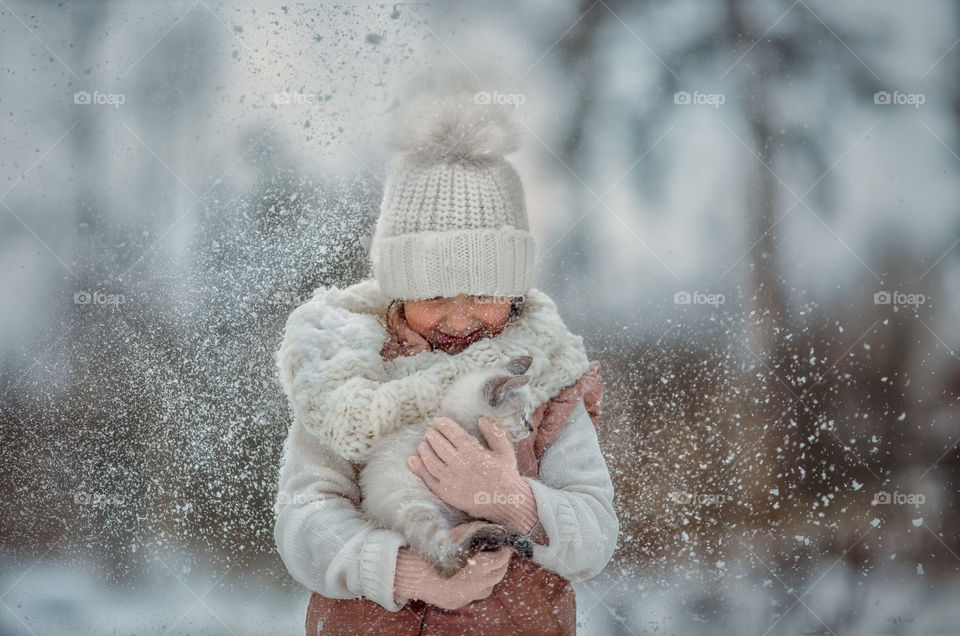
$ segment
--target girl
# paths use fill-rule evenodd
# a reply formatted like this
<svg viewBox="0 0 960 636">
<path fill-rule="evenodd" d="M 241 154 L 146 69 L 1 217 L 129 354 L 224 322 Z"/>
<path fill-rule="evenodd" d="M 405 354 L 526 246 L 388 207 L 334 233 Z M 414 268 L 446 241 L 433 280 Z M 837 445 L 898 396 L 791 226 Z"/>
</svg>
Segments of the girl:
<svg viewBox="0 0 960 636">
<path fill-rule="evenodd" d="M 280 473 L 274 535 L 281 558 L 293 577 L 313 591 L 307 613 L 307 634 L 418 634 L 422 633 L 575 634 L 575 600 L 571 582 L 597 575 L 612 557 L 619 530 L 610 478 L 596 435 L 602 391 L 598 365 L 588 361 L 581 337 L 568 332 L 550 298 L 530 285 L 536 245 L 529 229 L 519 176 L 503 156 L 516 149 L 518 136 L 506 107 L 483 103 L 469 87 L 455 87 L 444 92 L 425 91 L 400 118 L 391 141 L 399 153 L 388 166 L 387 182 L 370 253 L 375 276 L 343 289 L 321 287 L 289 317 L 277 357 L 281 381 L 294 412 Z M 533 560 L 522 560 L 509 548 L 479 553 L 451 579 L 442 578 L 430 562 L 405 545 L 400 533 L 375 527 L 360 514 L 361 493 L 355 480 L 366 453 L 380 435 L 433 416 L 441 394 L 459 375 L 484 366 L 498 366 L 519 355 L 532 355 L 529 386 L 540 406 L 533 415 L 534 434 L 513 446 L 492 419 L 480 420 L 490 451 L 450 419 L 437 418 L 408 465 L 440 499 L 474 517 L 492 521 L 527 534 L 534 543 Z M 479 520 L 452 528 L 451 540 L 466 536 Z"/>
</svg>

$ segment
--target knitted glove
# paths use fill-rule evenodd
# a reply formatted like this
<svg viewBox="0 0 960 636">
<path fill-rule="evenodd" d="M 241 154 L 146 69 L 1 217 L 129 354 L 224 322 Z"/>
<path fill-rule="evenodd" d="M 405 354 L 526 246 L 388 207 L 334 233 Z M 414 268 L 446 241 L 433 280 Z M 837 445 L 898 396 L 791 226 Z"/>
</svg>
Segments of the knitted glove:
<svg viewBox="0 0 960 636">
<path fill-rule="evenodd" d="M 380 353 L 384 360 L 391 360 L 400 356 L 409 356 L 432 349 L 430 343 L 408 325 L 401 309 L 401 303 L 395 302 L 390 305 L 387 314 L 387 326 L 388 336 Z"/>
<path fill-rule="evenodd" d="M 426 438 L 418 447 L 418 454 L 408 458 L 408 465 L 442 501 L 475 518 L 488 520 L 503 525 L 511 530 L 528 533 L 539 520 L 532 486 L 519 474 L 515 450 L 501 425 L 492 418 L 480 417 L 479 428 L 491 450 L 484 448 L 476 438 L 467 432 L 454 420 L 438 416 L 426 433 Z"/>
<path fill-rule="evenodd" d="M 444 578 L 431 561 L 404 545 L 398 551 L 394 584 L 394 601 L 403 606 L 408 600 L 418 599 L 446 610 L 454 610 L 489 596 L 494 588 L 503 578 L 508 568 L 512 550 L 507 546 L 494 551 L 479 552 L 471 558 L 465 566 L 450 578 Z M 485 523 L 475 521 L 458 525 L 451 530 L 450 537 L 458 542 L 474 528 Z"/>
</svg>

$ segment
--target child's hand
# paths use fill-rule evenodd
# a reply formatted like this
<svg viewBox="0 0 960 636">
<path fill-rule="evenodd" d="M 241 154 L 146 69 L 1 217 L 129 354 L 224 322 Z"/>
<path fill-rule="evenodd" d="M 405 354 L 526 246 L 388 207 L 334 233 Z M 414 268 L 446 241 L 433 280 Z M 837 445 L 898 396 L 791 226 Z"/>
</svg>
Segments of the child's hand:
<svg viewBox="0 0 960 636">
<path fill-rule="evenodd" d="M 450 578 L 444 578 L 429 560 L 406 546 L 402 546 L 398 551 L 394 588 L 394 601 L 404 605 L 408 599 L 418 599 L 447 610 L 454 610 L 489 596 L 495 587 L 506 575 L 513 552 L 508 546 L 495 551 L 479 552 L 460 570 Z M 471 529 L 474 524 L 469 523 L 454 527 L 453 531 Z"/>
<path fill-rule="evenodd" d="M 384 360 L 391 360 L 399 356 L 407 356 L 414 355 L 423 351 L 428 351 L 432 348 L 428 341 L 408 325 L 400 310 L 400 303 L 395 303 L 388 309 L 387 322 L 388 337 L 380 353 Z"/>
<path fill-rule="evenodd" d="M 426 440 L 418 446 L 418 455 L 408 458 L 408 465 L 438 497 L 450 505 L 476 518 L 485 519 L 525 532 L 536 523 L 535 503 L 531 487 L 521 476 L 518 470 L 514 446 L 499 423 L 490 418 L 480 417 L 479 427 L 491 450 L 486 449 L 457 423 L 449 418 L 438 417 L 426 434 Z"/>
</svg>

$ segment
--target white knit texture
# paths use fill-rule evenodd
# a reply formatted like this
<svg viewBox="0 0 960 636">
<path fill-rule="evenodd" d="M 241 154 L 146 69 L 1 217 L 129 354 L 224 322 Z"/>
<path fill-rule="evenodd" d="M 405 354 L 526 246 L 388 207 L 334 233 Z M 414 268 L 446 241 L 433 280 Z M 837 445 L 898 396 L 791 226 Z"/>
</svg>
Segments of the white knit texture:
<svg viewBox="0 0 960 636">
<path fill-rule="evenodd" d="M 393 597 L 397 551 L 407 541 L 397 532 L 375 528 L 358 508 L 360 493 L 353 467 L 329 447 L 295 421 L 289 430 L 280 471 L 278 499 L 274 507 L 274 536 L 279 554 L 294 580 L 328 598 L 366 597 L 392 612 L 403 610 Z M 614 506 L 614 490 L 595 430 L 581 399 L 556 437 L 547 446 L 540 460 L 540 480 L 524 476 L 533 489 L 540 521 L 548 538 L 548 545 L 534 544 L 534 562 L 573 581 L 587 579 L 604 569 L 615 551 L 620 527 Z"/>
<path fill-rule="evenodd" d="M 374 274 L 384 295 L 391 298 L 414 299 L 430 299 L 438 296 L 451 297 L 464 293 L 476 295 L 517 296 L 525 295 L 532 285 L 536 252 L 535 240 L 529 232 L 506 227 L 499 230 L 463 230 L 443 232 L 421 232 L 382 239 L 376 252 L 377 258 L 374 262 Z"/>
<path fill-rule="evenodd" d="M 378 229 L 385 237 L 424 231 L 442 231 L 466 229 L 495 229 L 506 226 L 529 230 L 521 181 L 513 166 L 503 158 L 490 159 L 478 164 L 428 164 L 402 153 L 389 163 Z"/>
<path fill-rule="evenodd" d="M 526 293 L 523 314 L 496 336 L 481 339 L 454 356 L 437 350 L 385 361 L 379 353 L 389 334 L 382 318 L 391 299 L 383 295 L 376 280 L 371 278 L 346 288 L 318 288 L 311 299 L 293 311 L 287 321 L 283 339 L 276 356 L 283 388 L 293 409 L 295 418 L 347 460 L 362 461 L 375 441 L 383 435 L 435 415 L 442 395 L 455 379 L 480 368 L 500 367 L 516 356 L 530 355 L 533 361 L 526 374 L 532 377 L 529 386 L 538 405 L 576 382 L 590 365 L 580 336 L 570 333 L 557 312 L 556 305 L 547 295 L 533 288 Z"/>
<path fill-rule="evenodd" d="M 408 150 L 393 157 L 388 164 L 380 215 L 372 239 L 369 256 L 384 293 L 391 298 L 418 299 L 486 294 L 521 297 L 532 285 L 536 246 L 529 225 L 521 180 L 513 165 L 497 152 L 513 149 L 519 143 L 508 122 L 513 115 L 499 105 L 477 105 L 469 92 L 454 93 L 435 100 L 425 100 L 416 111 L 415 124 L 403 127 L 410 138 L 399 146 Z"/>
</svg>

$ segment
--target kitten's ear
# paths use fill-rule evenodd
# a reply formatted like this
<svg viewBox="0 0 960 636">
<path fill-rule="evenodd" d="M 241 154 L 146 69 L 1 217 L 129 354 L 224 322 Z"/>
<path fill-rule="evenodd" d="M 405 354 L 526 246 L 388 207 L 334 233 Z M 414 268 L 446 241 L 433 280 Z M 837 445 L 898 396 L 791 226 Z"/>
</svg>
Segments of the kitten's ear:
<svg viewBox="0 0 960 636">
<path fill-rule="evenodd" d="M 530 377 L 522 375 L 520 376 L 501 376 L 493 378 L 484 385 L 483 394 L 489 405 L 493 407 L 497 407 L 512 397 L 518 389 L 529 382 Z"/>
<path fill-rule="evenodd" d="M 528 355 L 513 358 L 507 363 L 506 368 L 512 375 L 518 376 L 524 374 L 529 368 L 532 363 L 532 357 Z"/>
</svg>

